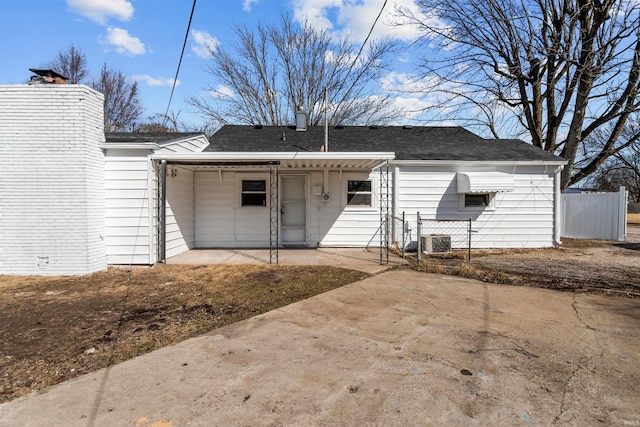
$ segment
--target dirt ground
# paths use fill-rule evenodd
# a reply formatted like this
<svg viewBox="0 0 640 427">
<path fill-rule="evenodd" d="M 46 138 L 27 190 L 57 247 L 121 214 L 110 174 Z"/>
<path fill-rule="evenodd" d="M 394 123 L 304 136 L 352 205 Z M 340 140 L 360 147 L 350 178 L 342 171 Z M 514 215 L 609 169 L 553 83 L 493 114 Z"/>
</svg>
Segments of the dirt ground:
<svg viewBox="0 0 640 427">
<path fill-rule="evenodd" d="M 34 391 L 200 334 L 368 277 L 366 273 L 323 266 L 300 267 L 234 265 L 214 266 L 160 266 L 150 269 L 111 269 L 105 272 L 76 277 L 28 277 L 0 276 L 0 402 L 7 401 Z M 417 270 L 464 276 L 489 282 L 585 292 L 605 293 L 614 297 L 640 297 L 640 228 L 630 227 L 630 240 L 625 242 L 607 242 L 564 239 L 563 247 L 555 249 L 473 251 L 471 263 L 463 263 L 466 252 L 427 257 Z"/>
<path fill-rule="evenodd" d="M 185 339 L 289 304 L 367 277 L 366 273 L 323 266 L 307 267 L 228 265 L 211 266 L 159 266 L 149 269 L 112 269 L 91 275 L 66 277 L 0 276 L 0 403 L 86 373 L 96 370 Z"/>
<path fill-rule="evenodd" d="M 640 226 L 630 225 L 627 239 L 623 242 L 570 239 L 562 239 L 562 246 L 554 249 L 476 250 L 471 252 L 471 263 L 464 263 L 467 257 L 466 251 L 426 256 L 418 268 L 424 271 L 456 275 L 496 283 L 531 286 L 562 290 L 573 290 L 615 294 L 632 297 L 640 297 Z"/>
</svg>

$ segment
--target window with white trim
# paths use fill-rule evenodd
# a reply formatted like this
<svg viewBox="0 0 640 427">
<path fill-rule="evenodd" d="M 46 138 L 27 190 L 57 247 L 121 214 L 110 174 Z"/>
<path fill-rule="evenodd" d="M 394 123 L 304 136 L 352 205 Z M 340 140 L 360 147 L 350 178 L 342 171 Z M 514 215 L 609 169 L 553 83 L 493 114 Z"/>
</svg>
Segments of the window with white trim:
<svg viewBox="0 0 640 427">
<path fill-rule="evenodd" d="M 347 206 L 356 207 L 372 207 L 373 205 L 372 180 L 348 180 L 347 185 Z"/>
<path fill-rule="evenodd" d="M 266 180 L 242 180 L 241 195 L 241 206 L 266 206 Z"/>
<path fill-rule="evenodd" d="M 460 209 L 473 210 L 484 210 L 482 209 L 492 210 L 495 208 L 495 204 L 494 200 L 495 193 L 491 192 L 484 193 L 463 193 L 459 194 L 460 198 Z"/>
<path fill-rule="evenodd" d="M 465 200 L 464 203 L 465 207 L 477 207 L 479 206 L 484 207 L 488 206 L 490 201 L 488 193 L 484 193 L 476 194 L 465 193 L 464 196 Z"/>
</svg>

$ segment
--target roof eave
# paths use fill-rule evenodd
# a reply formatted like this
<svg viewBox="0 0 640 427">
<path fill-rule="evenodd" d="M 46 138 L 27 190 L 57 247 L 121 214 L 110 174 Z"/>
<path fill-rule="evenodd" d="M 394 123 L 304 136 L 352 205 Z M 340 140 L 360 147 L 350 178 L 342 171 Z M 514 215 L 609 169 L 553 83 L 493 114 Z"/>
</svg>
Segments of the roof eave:
<svg viewBox="0 0 640 427">
<path fill-rule="evenodd" d="M 457 165 L 463 166 L 476 165 L 484 165 L 486 164 L 502 166 L 507 165 L 522 165 L 563 166 L 567 164 L 567 160 L 504 160 L 497 161 L 493 160 L 396 160 L 398 159 L 390 161 L 390 164 L 402 166 L 427 166 L 436 165 L 441 166 L 446 164 L 454 166 Z"/>
<path fill-rule="evenodd" d="M 211 161 L 245 161 L 309 160 L 322 160 L 326 159 L 349 160 L 371 159 L 374 160 L 393 160 L 396 154 L 392 152 L 200 152 L 198 153 L 155 153 L 150 157 L 154 160 L 161 160 L 186 162 L 190 161 L 199 162 L 210 160 Z"/>
<path fill-rule="evenodd" d="M 128 142 L 124 143 L 108 142 L 104 142 L 99 144 L 99 148 L 106 150 L 109 149 L 142 150 L 155 150 L 161 147 L 157 143 L 149 142 Z"/>
</svg>

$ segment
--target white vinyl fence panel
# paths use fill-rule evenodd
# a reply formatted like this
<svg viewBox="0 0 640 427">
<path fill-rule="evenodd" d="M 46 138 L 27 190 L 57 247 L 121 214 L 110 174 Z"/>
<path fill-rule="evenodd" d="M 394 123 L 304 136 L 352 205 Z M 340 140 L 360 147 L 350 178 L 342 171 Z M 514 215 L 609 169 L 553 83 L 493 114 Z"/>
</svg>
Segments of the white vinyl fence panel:
<svg viewBox="0 0 640 427">
<path fill-rule="evenodd" d="M 624 187 L 620 187 L 619 193 L 596 193 L 562 194 L 562 237 L 574 238 L 613 240 L 623 241 L 626 236 L 626 219 L 627 193 Z"/>
</svg>

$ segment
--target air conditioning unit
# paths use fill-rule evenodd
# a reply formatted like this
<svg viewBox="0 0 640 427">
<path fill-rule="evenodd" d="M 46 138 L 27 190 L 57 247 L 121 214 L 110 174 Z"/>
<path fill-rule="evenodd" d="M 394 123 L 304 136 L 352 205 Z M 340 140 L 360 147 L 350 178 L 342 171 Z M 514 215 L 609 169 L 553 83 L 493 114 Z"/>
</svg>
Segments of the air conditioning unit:
<svg viewBox="0 0 640 427">
<path fill-rule="evenodd" d="M 429 234 L 421 237 L 421 242 L 422 250 L 426 253 L 445 253 L 451 251 L 451 236 L 442 234 Z"/>
</svg>

